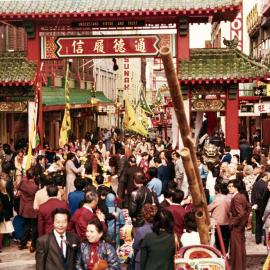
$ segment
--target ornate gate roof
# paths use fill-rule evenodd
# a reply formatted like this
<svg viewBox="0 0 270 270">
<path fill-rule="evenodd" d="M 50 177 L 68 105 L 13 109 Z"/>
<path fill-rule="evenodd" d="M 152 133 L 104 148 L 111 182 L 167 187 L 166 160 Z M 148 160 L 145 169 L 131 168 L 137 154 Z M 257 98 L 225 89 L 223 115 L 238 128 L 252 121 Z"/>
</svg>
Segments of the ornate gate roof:
<svg viewBox="0 0 270 270">
<path fill-rule="evenodd" d="M 26 1 L 18 0 L 0 0 L 0 19 L 5 20 L 23 19 L 27 18 L 31 19 L 52 18 L 60 17 L 65 18 L 84 18 L 92 17 L 96 18 L 101 17 L 115 18 L 114 16 L 120 17 L 125 17 L 128 19 L 144 15 L 152 16 L 153 15 L 168 15 L 207 16 L 205 17 L 212 16 L 217 18 L 230 17 L 230 13 L 235 13 L 242 3 L 242 0 L 24 0 Z"/>
<path fill-rule="evenodd" d="M 205 82 L 220 83 L 242 82 L 265 78 L 270 76 L 270 71 L 268 67 L 253 60 L 243 53 L 236 49 L 220 48 L 215 48 L 211 49 L 190 49 L 190 56 L 189 60 L 179 60 L 179 72 L 178 76 L 181 81 L 185 83 L 201 83 Z"/>
<path fill-rule="evenodd" d="M 24 53 L 22 52 L 8 52 L 0 54 L 0 86 L 6 86 L 33 85 L 34 80 L 36 72 L 37 65 L 35 63 L 28 61 Z"/>
</svg>

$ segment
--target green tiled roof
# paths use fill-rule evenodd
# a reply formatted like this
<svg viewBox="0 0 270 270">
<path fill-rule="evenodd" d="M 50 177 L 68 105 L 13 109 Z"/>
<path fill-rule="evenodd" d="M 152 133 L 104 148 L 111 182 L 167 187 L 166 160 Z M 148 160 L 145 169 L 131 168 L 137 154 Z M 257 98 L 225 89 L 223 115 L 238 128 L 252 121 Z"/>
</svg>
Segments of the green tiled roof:
<svg viewBox="0 0 270 270">
<path fill-rule="evenodd" d="M 102 91 L 98 91 L 94 92 L 94 94 L 89 90 L 74 89 L 70 89 L 70 103 L 71 105 L 80 104 L 90 104 L 91 97 L 93 97 L 98 100 L 98 104 L 104 104 L 113 103 L 113 101 L 107 98 Z M 46 106 L 64 105 L 65 103 L 65 92 L 64 88 L 43 87 L 42 90 L 42 103 Z"/>
<path fill-rule="evenodd" d="M 0 84 L 2 85 L 4 84 L 11 85 L 16 83 L 21 84 L 32 84 L 34 79 L 37 66 L 36 64 L 27 60 L 24 53 L 22 52 L 7 52 L 9 53 L 4 53 L 0 54 Z"/>
<path fill-rule="evenodd" d="M 42 15 L 56 13 L 63 14 L 68 13 L 72 14 L 79 13 L 102 13 L 132 12 L 159 11 L 164 12 L 169 11 L 180 11 L 184 10 L 188 11 L 192 10 L 195 11 L 199 9 L 202 10 L 207 10 L 217 8 L 229 8 L 234 6 L 238 6 L 242 4 L 242 0 L 27 0 L 23 1 L 5 0 L 6 1 L 0 0 L 1 3 L 0 8 L 0 14 L 2 18 L 4 14 L 10 14 L 14 17 L 19 14 L 21 16 L 27 14 L 33 14 Z"/>
<path fill-rule="evenodd" d="M 179 60 L 179 69 L 178 78 L 183 81 L 188 80 L 234 80 L 241 81 L 245 79 L 249 79 L 262 78 L 269 75 L 270 71 L 268 67 L 257 62 L 251 59 L 246 55 L 236 49 L 226 49 L 220 48 L 216 49 L 190 49 L 190 56 L 189 60 Z"/>
</svg>

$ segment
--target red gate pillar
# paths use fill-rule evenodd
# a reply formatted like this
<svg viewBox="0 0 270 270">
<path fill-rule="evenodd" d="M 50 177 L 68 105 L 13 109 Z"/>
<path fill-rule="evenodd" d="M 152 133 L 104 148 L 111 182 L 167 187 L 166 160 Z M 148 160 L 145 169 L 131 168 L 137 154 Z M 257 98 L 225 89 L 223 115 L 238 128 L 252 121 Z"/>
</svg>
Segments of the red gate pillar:
<svg viewBox="0 0 270 270">
<path fill-rule="evenodd" d="M 39 32 L 40 28 L 38 24 L 37 23 L 29 22 L 30 23 L 25 23 L 25 30 L 27 34 L 27 57 L 29 61 L 33 61 L 37 63 L 40 61 L 40 43 Z"/>
<path fill-rule="evenodd" d="M 189 58 L 190 51 L 189 44 L 189 25 L 187 19 L 188 18 L 182 17 L 179 20 L 177 28 L 177 37 L 176 41 L 177 51 L 176 53 L 177 67 L 178 70 L 178 62 L 181 58 L 181 60 L 185 60 Z"/>
<path fill-rule="evenodd" d="M 177 74 L 181 73 L 181 70 L 179 70 L 179 60 L 185 60 L 189 59 L 190 53 L 190 48 L 189 44 L 190 38 L 189 29 L 189 25 L 188 21 L 186 17 L 180 17 L 177 25 L 176 44 L 176 66 Z M 187 99 L 189 95 L 189 94 L 186 90 L 185 94 L 187 94 L 184 96 L 185 110 L 188 122 L 190 125 L 190 103 Z M 177 146 L 178 144 L 178 148 L 183 147 L 181 138 L 179 130 Z M 172 123 L 172 125 L 177 124 L 177 121 L 176 123 Z M 183 92 L 183 88 L 182 86 L 182 90 Z"/>
<path fill-rule="evenodd" d="M 225 125 L 226 129 L 225 140 L 225 145 L 230 146 L 232 150 L 233 149 L 239 149 L 239 123 L 238 108 L 239 104 L 238 93 L 238 86 L 234 85 L 236 86 L 231 86 L 231 90 L 227 91 L 226 98 L 226 114 Z"/>
<path fill-rule="evenodd" d="M 40 27 L 38 23 L 28 21 L 24 23 L 24 27 L 27 34 L 27 56 L 28 60 L 37 63 L 37 65 L 38 69 L 40 69 L 40 50 L 41 50 L 39 33 L 40 31 Z M 38 126 L 40 138 L 40 146 L 39 148 L 43 149 L 43 116 L 42 95 L 42 87 L 41 85 L 39 93 L 38 120 Z M 39 84 L 40 82 L 42 85 L 42 77 L 40 74 L 38 80 L 40 80 Z M 37 71 L 39 75 L 40 70 Z M 34 91 L 36 90 L 35 88 Z"/>
</svg>

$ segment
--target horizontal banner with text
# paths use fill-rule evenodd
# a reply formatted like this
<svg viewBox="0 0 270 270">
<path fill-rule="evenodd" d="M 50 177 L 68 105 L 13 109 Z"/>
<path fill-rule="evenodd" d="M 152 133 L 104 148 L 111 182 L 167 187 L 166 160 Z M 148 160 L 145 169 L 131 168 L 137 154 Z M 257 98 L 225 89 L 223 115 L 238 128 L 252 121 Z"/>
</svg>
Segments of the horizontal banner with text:
<svg viewBox="0 0 270 270">
<path fill-rule="evenodd" d="M 44 59 L 69 58 L 88 57 L 102 58 L 107 57 L 134 57 L 157 56 L 159 53 L 159 45 L 160 39 L 158 35 L 133 35 L 131 36 L 127 35 L 125 36 L 71 36 L 49 37 L 43 37 L 41 44 L 41 58 Z"/>
</svg>

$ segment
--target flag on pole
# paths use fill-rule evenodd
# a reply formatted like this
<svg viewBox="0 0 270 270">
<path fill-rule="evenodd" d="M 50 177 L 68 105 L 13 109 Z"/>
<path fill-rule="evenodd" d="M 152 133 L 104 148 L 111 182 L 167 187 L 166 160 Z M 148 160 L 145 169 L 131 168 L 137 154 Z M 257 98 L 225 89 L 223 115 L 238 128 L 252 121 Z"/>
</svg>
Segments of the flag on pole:
<svg viewBox="0 0 270 270">
<path fill-rule="evenodd" d="M 38 71 L 36 77 L 34 84 L 35 92 L 35 98 L 34 102 L 29 102 L 28 105 L 29 128 L 28 145 L 28 150 L 25 167 L 24 169 L 27 170 L 31 167 L 32 150 L 38 147 L 40 143 L 40 139 L 38 125 L 38 119 L 39 101 L 39 97 L 41 92 L 42 86 L 42 80 L 41 73 L 42 75 L 43 62 L 42 62 Z"/>
<path fill-rule="evenodd" d="M 62 147 L 66 144 L 68 143 L 68 142 L 69 135 L 71 131 L 71 127 L 70 108 L 70 102 L 69 85 L 68 81 L 69 71 L 69 62 L 67 62 L 66 72 L 65 81 L 65 110 L 60 131 L 59 142 L 59 146 Z"/>
<path fill-rule="evenodd" d="M 159 104 L 162 102 L 162 96 L 160 90 L 160 88 L 159 88 L 156 95 L 156 103 Z"/>
<path fill-rule="evenodd" d="M 141 118 L 141 122 L 146 129 L 149 128 L 149 124 L 148 119 L 149 118 L 146 114 L 144 110 L 141 110 L 141 114 L 140 112 Z"/>
<path fill-rule="evenodd" d="M 140 92 L 139 99 L 136 107 L 141 106 L 139 107 L 147 113 L 151 115 L 153 115 L 153 112 L 148 103 L 145 96 L 144 89 L 145 88 L 141 87 Z"/>
<path fill-rule="evenodd" d="M 125 100 L 125 109 L 124 126 L 126 130 L 129 130 L 135 132 L 144 136 L 148 136 L 148 132 L 141 122 L 139 120 L 137 116 L 135 111 L 127 98 Z"/>
</svg>

